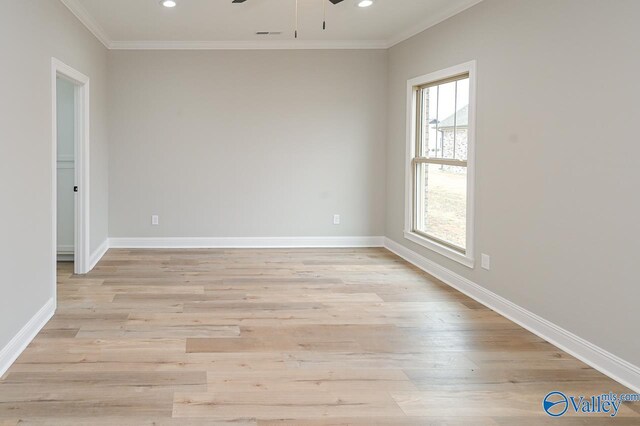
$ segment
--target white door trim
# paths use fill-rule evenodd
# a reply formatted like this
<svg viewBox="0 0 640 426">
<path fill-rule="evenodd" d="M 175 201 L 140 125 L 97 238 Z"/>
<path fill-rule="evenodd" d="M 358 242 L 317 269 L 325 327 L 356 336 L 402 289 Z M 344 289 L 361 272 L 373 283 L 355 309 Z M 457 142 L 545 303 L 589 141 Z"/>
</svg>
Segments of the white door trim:
<svg viewBox="0 0 640 426">
<path fill-rule="evenodd" d="M 78 187 L 78 191 L 75 196 L 75 236 L 74 273 L 83 274 L 88 272 L 90 252 L 89 233 L 89 186 L 90 166 L 89 157 L 90 135 L 90 78 L 55 58 L 52 58 L 51 65 L 52 105 L 52 251 L 53 272 L 52 283 L 54 296 L 56 293 L 57 229 L 57 101 L 56 78 L 61 77 L 74 84 L 75 104 L 75 183 Z"/>
</svg>

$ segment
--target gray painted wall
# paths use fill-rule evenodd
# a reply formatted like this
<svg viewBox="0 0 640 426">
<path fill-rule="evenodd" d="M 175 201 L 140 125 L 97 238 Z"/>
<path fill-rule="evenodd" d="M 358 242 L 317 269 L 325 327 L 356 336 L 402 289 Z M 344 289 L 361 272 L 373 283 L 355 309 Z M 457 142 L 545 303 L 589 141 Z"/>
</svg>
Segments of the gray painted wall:
<svg viewBox="0 0 640 426">
<path fill-rule="evenodd" d="M 634 321 L 640 295 L 636 265 L 640 255 L 640 200 L 638 194 L 640 146 L 634 124 L 640 116 L 640 85 L 636 82 L 640 61 L 638 52 L 640 2 L 632 0 L 609 2 L 594 0 L 488 0 L 390 49 L 389 62 L 389 118 L 387 156 L 387 208 L 386 235 L 395 241 L 633 363 L 640 366 L 640 341 Z M 406 81 L 411 78 L 474 59 L 478 64 L 476 234 L 477 264 L 481 252 L 492 256 L 491 271 L 469 269 L 410 242 L 403 238 Z"/>
<path fill-rule="evenodd" d="M 107 236 L 107 185 L 106 70 L 106 50 L 67 9 L 62 3 L 56 0 L 3 1 L 0 16 L 0 51 L 2 55 L 0 74 L 0 191 L 3 199 L 0 226 L 0 348 L 4 347 L 52 296 L 53 263 L 51 257 L 55 243 L 52 239 L 52 166 L 51 56 L 54 56 L 91 78 L 91 246 L 94 250 Z"/>
<path fill-rule="evenodd" d="M 110 134 L 110 237 L 258 237 L 299 236 L 360 236 L 383 235 L 384 230 L 387 51 L 113 51 L 109 52 Z M 151 214 L 160 215 L 160 226 L 151 226 Z M 341 226 L 333 226 L 333 214 L 342 214 Z"/>
</svg>

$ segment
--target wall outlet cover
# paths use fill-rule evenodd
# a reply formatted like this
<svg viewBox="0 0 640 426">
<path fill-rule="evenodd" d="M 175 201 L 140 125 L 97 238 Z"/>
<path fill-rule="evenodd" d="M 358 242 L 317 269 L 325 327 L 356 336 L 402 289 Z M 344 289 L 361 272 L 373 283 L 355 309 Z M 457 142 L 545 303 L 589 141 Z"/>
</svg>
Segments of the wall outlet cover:
<svg viewBox="0 0 640 426">
<path fill-rule="evenodd" d="M 482 254 L 481 259 L 481 265 L 483 269 L 490 270 L 490 256 L 486 254 Z"/>
</svg>

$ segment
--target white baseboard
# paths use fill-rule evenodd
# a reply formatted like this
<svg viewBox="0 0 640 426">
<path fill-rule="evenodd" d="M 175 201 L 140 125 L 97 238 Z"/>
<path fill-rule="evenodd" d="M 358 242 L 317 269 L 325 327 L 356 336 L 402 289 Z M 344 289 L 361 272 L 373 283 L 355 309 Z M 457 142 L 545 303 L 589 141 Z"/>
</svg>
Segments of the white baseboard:
<svg viewBox="0 0 640 426">
<path fill-rule="evenodd" d="M 109 248 L 319 248 L 362 247 L 383 247 L 385 238 L 380 236 L 367 236 L 365 237 L 251 237 L 193 238 L 109 238 Z"/>
<path fill-rule="evenodd" d="M 110 246 L 110 242 L 109 239 L 105 239 L 101 245 L 91 254 L 89 262 L 89 267 L 88 271 L 91 271 L 96 265 L 108 250 Z"/>
<path fill-rule="evenodd" d="M 422 256 L 390 239 L 385 238 L 385 247 L 392 252 L 480 303 L 519 325 L 613 379 L 636 392 L 640 392 L 640 367 L 632 364 L 541 317 L 461 276 Z"/>
<path fill-rule="evenodd" d="M 58 253 L 56 257 L 58 262 L 73 262 L 75 257 L 74 254 L 64 254 Z"/>
<path fill-rule="evenodd" d="M 0 352 L 0 377 L 4 374 L 35 337 L 51 318 L 54 314 L 56 305 L 55 301 L 52 297 L 45 304 L 11 340 Z"/>
<path fill-rule="evenodd" d="M 62 254 L 69 254 L 73 255 L 75 251 L 75 247 L 72 245 L 58 245 L 57 248 L 57 253 Z"/>
<path fill-rule="evenodd" d="M 74 256 L 75 249 L 73 245 L 58 245 L 57 248 L 57 261 L 61 262 L 65 262 L 74 261 Z"/>
</svg>

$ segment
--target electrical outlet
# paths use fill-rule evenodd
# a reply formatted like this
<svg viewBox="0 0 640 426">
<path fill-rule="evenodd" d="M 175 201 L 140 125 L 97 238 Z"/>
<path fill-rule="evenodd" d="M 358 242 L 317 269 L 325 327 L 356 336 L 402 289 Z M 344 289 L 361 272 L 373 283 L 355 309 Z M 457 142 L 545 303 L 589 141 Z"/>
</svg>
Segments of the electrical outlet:
<svg viewBox="0 0 640 426">
<path fill-rule="evenodd" d="M 151 220 L 151 224 L 154 225 L 159 225 L 159 216 L 157 215 L 152 215 Z"/>
<path fill-rule="evenodd" d="M 490 270 L 490 256 L 486 254 L 482 254 L 481 257 L 481 264 L 482 268 L 486 270 Z"/>
<path fill-rule="evenodd" d="M 333 224 L 335 225 L 339 225 L 341 220 L 340 216 L 341 215 L 337 214 L 333 216 Z"/>
</svg>

